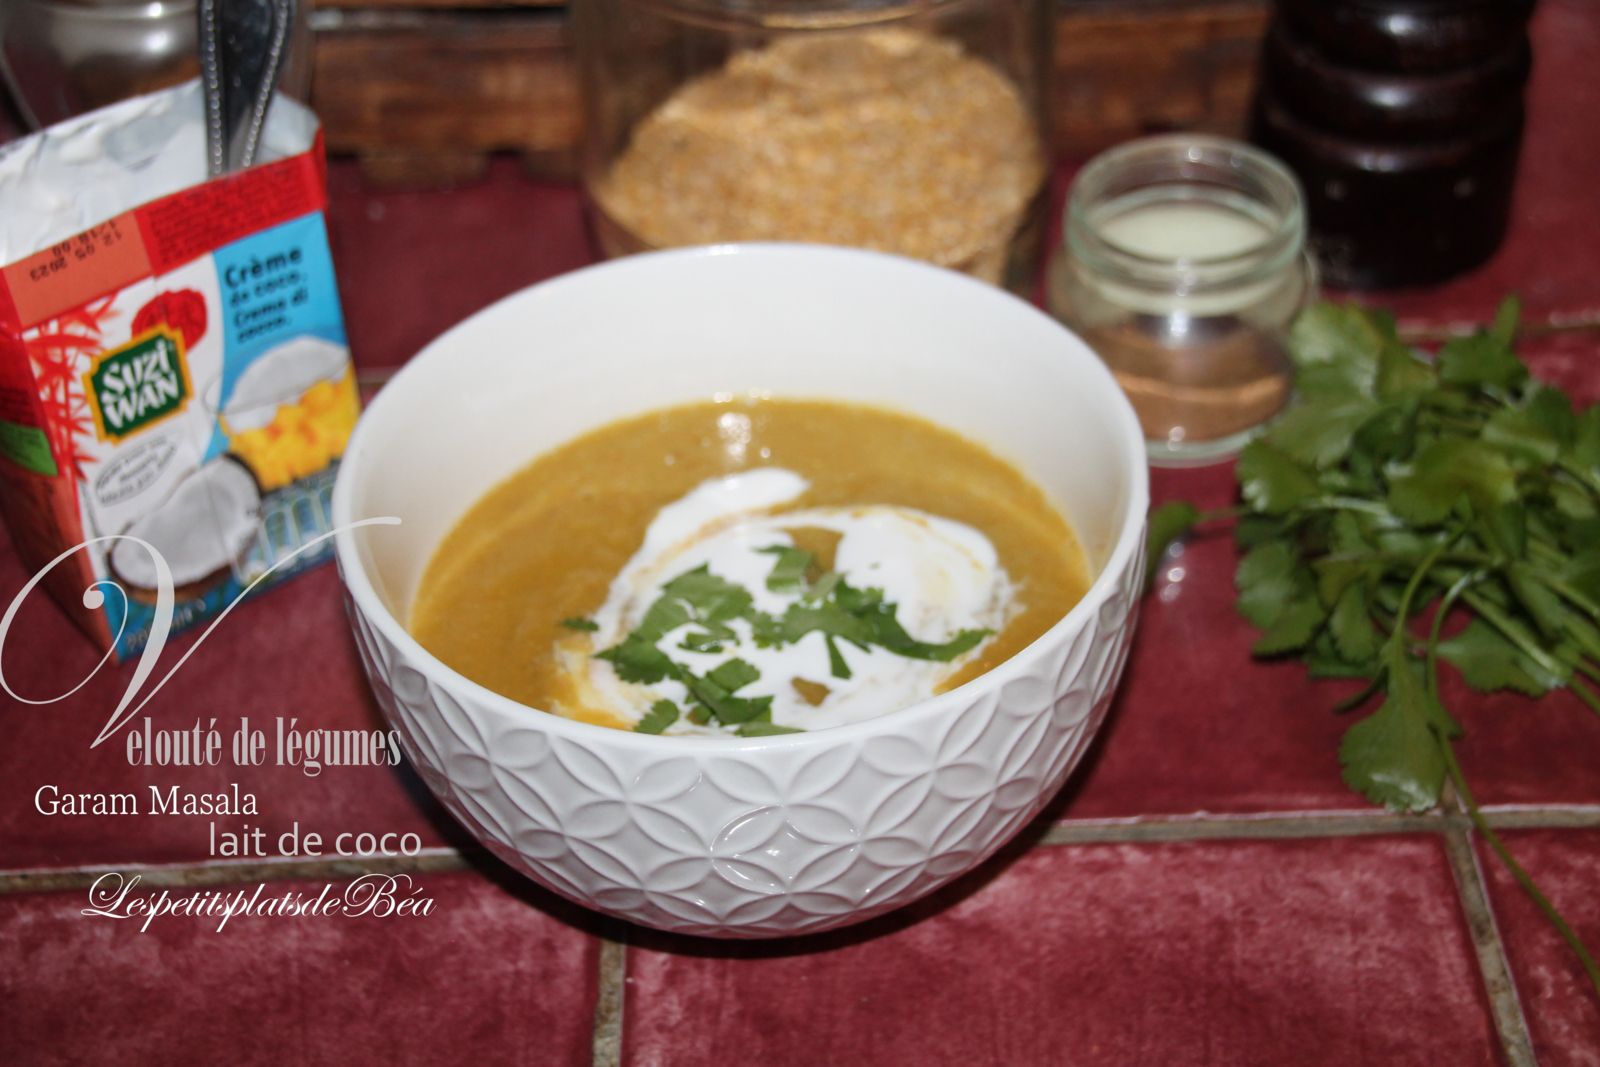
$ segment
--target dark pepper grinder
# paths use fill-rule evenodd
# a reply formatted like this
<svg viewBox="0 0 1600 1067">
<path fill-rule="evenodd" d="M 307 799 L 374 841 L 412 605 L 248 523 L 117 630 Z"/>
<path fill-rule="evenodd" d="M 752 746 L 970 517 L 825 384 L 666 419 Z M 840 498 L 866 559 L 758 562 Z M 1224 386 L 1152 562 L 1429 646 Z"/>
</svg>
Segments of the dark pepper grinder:
<svg viewBox="0 0 1600 1067">
<path fill-rule="evenodd" d="M 1329 286 L 1364 289 L 1432 284 L 1466 271 L 1488 259 L 1504 237 L 1523 128 L 1523 92 L 1532 60 L 1525 26 L 1534 0 L 1279 0 L 1265 42 L 1251 137 L 1295 170 L 1306 191 L 1311 246 Z"/>
</svg>

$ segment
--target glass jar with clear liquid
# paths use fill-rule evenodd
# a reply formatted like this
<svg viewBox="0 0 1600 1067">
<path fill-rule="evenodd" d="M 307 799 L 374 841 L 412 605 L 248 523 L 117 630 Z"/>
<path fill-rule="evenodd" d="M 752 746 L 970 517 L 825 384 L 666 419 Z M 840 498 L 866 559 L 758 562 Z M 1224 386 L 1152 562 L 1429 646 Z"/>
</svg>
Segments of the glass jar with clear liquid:
<svg viewBox="0 0 1600 1067">
<path fill-rule="evenodd" d="M 1299 185 L 1284 166 L 1256 148 L 1221 138 L 1184 134 L 1142 139 L 1104 152 L 1079 173 L 1069 196 L 1062 245 L 1051 262 L 1048 301 L 1054 313 L 1083 337 L 1111 369 L 1140 416 L 1152 464 L 1173 467 L 1226 459 L 1288 403 L 1294 380 L 1285 342 L 1294 317 L 1316 294 L 1315 269 L 1305 250 L 1305 219 Z"/>
</svg>

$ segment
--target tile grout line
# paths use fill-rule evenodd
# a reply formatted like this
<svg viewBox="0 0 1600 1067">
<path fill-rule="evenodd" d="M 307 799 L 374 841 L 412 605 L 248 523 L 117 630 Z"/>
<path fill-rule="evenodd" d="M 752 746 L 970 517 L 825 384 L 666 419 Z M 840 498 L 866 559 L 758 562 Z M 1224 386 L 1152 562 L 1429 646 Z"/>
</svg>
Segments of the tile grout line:
<svg viewBox="0 0 1600 1067">
<path fill-rule="evenodd" d="M 1468 825 L 1463 814 L 1391 815 L 1374 810 L 1321 813 L 1270 813 L 1235 815 L 1163 816 L 1092 820 L 1067 820 L 1050 825 L 1039 837 L 1040 846 L 1109 843 L 1152 843 L 1194 840 L 1327 838 L 1390 833 L 1442 832 Z M 318 878 L 347 878 L 369 873 L 420 873 L 464 870 L 473 866 L 471 857 L 450 846 L 431 846 L 410 857 L 286 858 L 255 860 L 210 860 L 169 864 L 90 864 L 71 867 L 0 869 L 0 894 L 85 889 L 98 877 L 111 873 L 135 874 L 152 886 L 207 886 L 247 882 Z M 1565 807 L 1504 807 L 1483 809 L 1492 826 L 1505 829 L 1600 829 L 1600 806 L 1576 805 Z"/>
<path fill-rule="evenodd" d="M 602 937 L 597 965 L 597 998 L 594 1016 L 592 1044 L 592 1062 L 595 1067 L 620 1067 L 623 1022 L 626 1003 L 627 944 L 623 934 L 616 937 Z"/>
<path fill-rule="evenodd" d="M 1600 806 L 1581 805 L 1559 808 L 1529 808 L 1505 806 L 1498 807 L 1484 806 L 1479 809 L 1491 825 L 1498 829 L 1600 829 Z"/>
<path fill-rule="evenodd" d="M 1468 926 L 1484 986 L 1490 1001 L 1492 1021 L 1510 1067 L 1538 1067 L 1530 1031 L 1489 900 L 1486 881 L 1468 829 L 1457 826 L 1445 832 L 1445 847 L 1457 890 L 1457 897 Z"/>
<path fill-rule="evenodd" d="M 1580 334 L 1600 330 L 1600 310 L 1572 313 L 1550 313 L 1540 321 L 1525 323 L 1518 329 L 1518 340 L 1570 334 Z M 1425 343 L 1448 340 L 1456 337 L 1469 335 L 1485 325 L 1481 321 L 1451 321 L 1443 323 L 1403 323 L 1397 328 L 1402 341 L 1409 343 Z"/>
<path fill-rule="evenodd" d="M 1376 812 L 1368 813 L 1310 814 L 1184 818 L 1162 818 L 1133 821 L 1064 821 L 1051 826 L 1038 841 L 1044 845 L 1111 843 L 1177 842 L 1195 840 L 1328 838 L 1395 833 L 1440 832 L 1457 822 L 1465 822 L 1464 817 L 1446 814 L 1395 815 Z"/>
<path fill-rule="evenodd" d="M 1052 825 L 1040 838 L 1040 844 L 1127 843 L 1240 838 L 1298 838 L 1335 837 L 1391 833 L 1437 832 L 1471 825 L 1463 813 L 1444 812 L 1416 815 L 1387 813 L 1379 809 L 1322 812 L 1272 812 L 1230 815 L 1174 816 L 1122 819 L 1064 820 Z M 1576 805 L 1561 807 L 1487 807 L 1482 810 L 1492 826 L 1508 829 L 1575 829 L 1600 828 L 1600 806 Z"/>
</svg>

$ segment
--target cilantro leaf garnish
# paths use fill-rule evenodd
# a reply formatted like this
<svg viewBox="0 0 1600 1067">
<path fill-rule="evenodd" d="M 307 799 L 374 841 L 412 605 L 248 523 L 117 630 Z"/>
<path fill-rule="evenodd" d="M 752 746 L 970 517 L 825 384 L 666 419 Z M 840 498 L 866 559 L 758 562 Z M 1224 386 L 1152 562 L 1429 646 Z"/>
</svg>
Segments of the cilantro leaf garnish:
<svg viewBox="0 0 1600 1067">
<path fill-rule="evenodd" d="M 779 645 L 795 643 L 811 632 L 820 632 L 830 638 L 842 639 L 863 648 L 875 645 L 907 658 L 947 662 L 978 646 L 992 631 L 979 629 L 961 631 L 944 643 L 921 642 L 911 637 L 898 622 L 896 605 L 885 601 L 881 589 L 857 589 L 836 576 L 827 598 L 816 602 L 801 601 L 790 605 L 782 616 L 765 624 L 757 633 L 758 644 Z M 830 652 L 830 663 L 835 677 L 846 678 L 850 676 L 841 656 L 835 663 Z"/>
<path fill-rule="evenodd" d="M 748 591 L 710 572 L 708 565 L 703 565 L 671 580 L 662 587 L 662 599 L 682 605 L 692 620 L 709 624 L 725 623 L 744 616 L 751 610 L 752 596 Z"/>
<path fill-rule="evenodd" d="M 622 681 L 642 684 L 653 684 L 677 675 L 678 666 L 650 639 L 637 629 L 617 645 L 597 653 L 597 657 L 612 663 Z"/>
<path fill-rule="evenodd" d="M 688 651 L 711 653 L 720 652 L 724 643 L 731 638 L 727 636 L 714 633 L 707 630 L 694 632 L 686 634 L 678 647 Z"/>
<path fill-rule="evenodd" d="M 799 591 L 802 587 L 807 570 L 814 564 L 812 553 L 788 546 L 776 545 L 758 550 L 778 557 L 766 580 L 766 587 L 773 592 Z"/>
<path fill-rule="evenodd" d="M 1417 813 L 1437 807 L 1449 781 L 1478 831 L 1573 949 L 1600 995 L 1600 967 L 1517 863 L 1479 810 L 1453 751 L 1461 730 L 1440 699 L 1439 662 L 1453 664 L 1474 689 L 1510 689 L 1535 697 L 1563 688 L 1600 715 L 1600 405 L 1577 414 L 1564 391 L 1534 381 L 1513 348 L 1518 308 L 1508 299 L 1489 328 L 1445 343 L 1432 361 L 1408 349 L 1386 313 L 1326 304 L 1308 309 L 1293 326 L 1288 347 L 1297 368 L 1297 400 L 1276 424 L 1240 453 L 1237 470 L 1242 505 L 1206 516 L 1179 501 L 1151 514 L 1146 573 L 1152 577 L 1169 543 L 1201 524 L 1232 517 L 1243 554 L 1235 573 L 1239 612 L 1262 633 L 1253 650 L 1257 656 L 1296 656 L 1314 676 L 1364 678 L 1368 684 L 1338 710 L 1378 704 L 1346 731 L 1338 754 L 1345 782 L 1376 804 Z M 1445 639 L 1444 624 L 1458 608 L 1472 617 L 1468 627 Z"/>
<path fill-rule="evenodd" d="M 634 728 L 637 733 L 660 734 L 680 719 L 680 711 L 677 705 L 669 700 L 663 699 L 655 702 L 648 713 L 641 717 Z"/>
<path fill-rule="evenodd" d="M 771 696 L 743 698 L 732 695 L 733 690 L 748 682 L 739 680 L 745 676 L 736 672 L 731 680 L 740 682 L 731 688 L 715 677 L 719 671 L 733 663 L 743 663 L 734 659 L 705 676 L 699 676 L 680 668 L 679 678 L 688 689 L 695 702 L 723 724 L 735 724 L 762 718 L 770 718 Z"/>
<path fill-rule="evenodd" d="M 790 605 L 782 616 L 774 620 L 764 631 L 757 634 L 757 641 L 778 646 L 795 643 L 811 632 L 819 632 L 834 637 L 842 638 L 863 647 L 869 643 L 871 634 L 870 626 L 857 614 L 851 612 L 836 597 L 817 603 L 798 602 Z"/>
<path fill-rule="evenodd" d="M 755 737 L 797 733 L 805 731 L 799 729 L 775 724 L 768 722 L 753 721 L 741 724 L 736 731 L 739 737 Z"/>
<path fill-rule="evenodd" d="M 702 724 L 714 718 L 725 724 L 744 722 L 770 715 L 771 697 L 745 698 L 734 696 L 733 692 L 759 677 L 755 668 L 741 660 L 729 660 L 703 677 L 672 660 L 668 655 L 636 630 L 619 644 L 596 654 L 598 658 L 611 662 L 622 680 L 642 684 L 652 684 L 670 679 L 681 682 L 688 690 L 694 705 L 689 716 L 691 721 Z"/>
<path fill-rule="evenodd" d="M 832 677 L 844 680 L 852 678 L 852 673 L 835 640 L 834 635 L 828 634 L 825 639 L 830 665 L 830 672 Z"/>
<path fill-rule="evenodd" d="M 735 658 L 726 661 L 708 673 L 707 678 L 731 693 L 759 679 L 760 672 L 746 661 Z"/>
<path fill-rule="evenodd" d="M 924 642 L 912 638 L 898 622 L 894 605 L 877 599 L 859 615 L 867 623 L 870 635 L 867 643 L 878 645 L 907 658 L 943 662 L 948 662 L 979 645 L 992 631 L 985 629 L 972 629 L 960 631 L 948 641 L 937 643 Z M 842 581 L 839 588 L 846 588 Z"/>
<path fill-rule="evenodd" d="M 664 595 L 656 600 L 648 609 L 633 633 L 650 641 L 657 641 L 673 630 L 691 621 L 694 617 L 686 603 L 678 598 Z"/>
<path fill-rule="evenodd" d="M 559 625 L 569 629 L 585 632 L 596 632 L 599 628 L 598 624 L 592 620 L 584 617 L 570 617 L 561 620 Z"/>
<path fill-rule="evenodd" d="M 818 579 L 807 587 L 803 594 L 804 599 L 815 602 L 829 597 L 842 579 L 841 575 L 834 571 L 827 571 L 820 575 Z"/>
</svg>

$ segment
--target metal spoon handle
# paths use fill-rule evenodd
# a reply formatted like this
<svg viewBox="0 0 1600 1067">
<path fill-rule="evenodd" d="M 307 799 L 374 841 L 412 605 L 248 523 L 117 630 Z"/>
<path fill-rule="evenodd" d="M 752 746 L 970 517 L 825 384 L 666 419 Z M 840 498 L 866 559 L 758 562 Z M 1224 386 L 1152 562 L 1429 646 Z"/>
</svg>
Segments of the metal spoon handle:
<svg viewBox="0 0 1600 1067">
<path fill-rule="evenodd" d="M 270 18 L 264 43 L 253 36 L 246 43 L 256 49 L 264 44 L 266 52 L 253 79 L 240 84 L 241 109 L 246 117 L 237 134 L 230 169 L 242 169 L 253 165 L 258 153 L 267 115 L 276 91 L 279 75 L 287 56 L 294 22 L 296 0 L 270 0 L 263 4 L 258 1 L 256 9 L 266 8 Z M 259 20 L 253 19 L 252 26 L 259 24 Z"/>
<path fill-rule="evenodd" d="M 201 66 L 206 114 L 208 173 L 214 176 L 251 166 L 257 154 L 267 114 L 291 38 L 297 0 L 199 0 Z"/>
<path fill-rule="evenodd" d="M 220 8 L 222 0 L 198 0 L 198 41 L 206 141 L 206 163 L 208 176 L 214 178 L 226 173 L 228 148 L 223 100 L 222 41 Z"/>
</svg>

